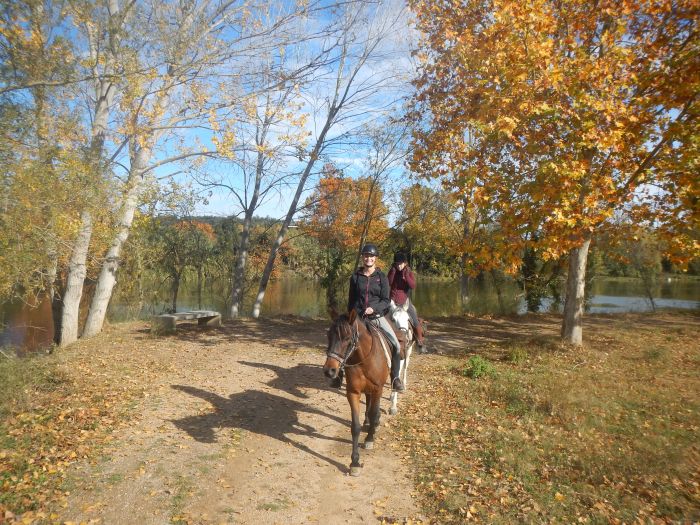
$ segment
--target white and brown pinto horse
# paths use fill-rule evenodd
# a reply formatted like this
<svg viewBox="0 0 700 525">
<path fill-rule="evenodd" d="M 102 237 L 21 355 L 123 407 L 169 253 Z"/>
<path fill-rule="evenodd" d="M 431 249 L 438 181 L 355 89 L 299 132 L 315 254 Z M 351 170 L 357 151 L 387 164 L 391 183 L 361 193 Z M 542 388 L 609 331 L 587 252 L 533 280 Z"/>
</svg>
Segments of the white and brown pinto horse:
<svg viewBox="0 0 700 525">
<path fill-rule="evenodd" d="M 399 376 L 405 388 L 408 388 L 408 369 L 412 352 L 416 344 L 416 340 L 413 327 L 410 321 L 410 317 L 408 312 L 409 304 L 409 298 L 405 303 L 400 306 L 391 301 L 390 310 L 390 317 L 399 332 L 398 337 L 402 347 L 401 350 L 402 358 Z M 397 414 L 398 392 L 392 391 L 390 398 L 390 404 L 389 413 L 393 415 Z"/>
</svg>

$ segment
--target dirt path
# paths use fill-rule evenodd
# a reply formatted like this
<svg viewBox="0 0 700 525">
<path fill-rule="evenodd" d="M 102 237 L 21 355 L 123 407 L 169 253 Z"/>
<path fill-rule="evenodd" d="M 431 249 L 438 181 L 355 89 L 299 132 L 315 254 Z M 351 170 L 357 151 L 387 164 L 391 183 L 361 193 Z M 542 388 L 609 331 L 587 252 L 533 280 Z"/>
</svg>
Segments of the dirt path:
<svg viewBox="0 0 700 525">
<path fill-rule="evenodd" d="M 392 427 L 402 416 L 387 416 L 388 399 L 385 394 L 381 427 L 374 450 L 360 452 L 364 468 L 361 477 L 349 477 L 348 470 L 350 451 L 349 408 L 343 391 L 330 389 L 322 373 L 327 322 L 292 318 L 261 321 L 241 321 L 225 324 L 223 328 L 201 330 L 194 326 L 182 326 L 173 336 L 153 338 L 145 324 L 119 325 L 104 335 L 98 360 L 110 381 L 127 381 L 144 390 L 134 409 L 139 416 L 117 432 L 98 460 L 78 465 L 69 479 L 70 496 L 59 518 L 64 521 L 111 524 L 224 523 L 257 524 L 303 524 L 420 523 L 423 519 L 412 494 L 413 485 L 404 455 L 392 441 Z M 430 322 L 430 344 L 436 353 L 452 353 L 473 345 L 515 337 L 557 333 L 557 320 L 516 318 L 493 320 L 458 318 Z M 410 373 L 414 381 L 421 381 L 421 365 L 432 356 L 414 356 Z M 411 406 L 411 389 L 401 399 L 399 411 Z"/>
<path fill-rule="evenodd" d="M 186 327 L 171 337 L 155 339 L 143 328 L 123 336 L 136 339 L 136 347 L 113 350 L 127 382 L 144 373 L 151 379 L 137 408 L 138 419 L 119 431 L 99 462 L 81 465 L 75 472 L 71 494 L 60 519 L 78 522 L 162 524 L 174 522 L 191 523 L 294 524 L 375 523 L 384 516 L 389 523 L 421 520 L 411 495 L 412 484 L 396 450 L 391 447 L 391 416 L 384 415 L 375 450 L 362 451 L 363 472 L 360 477 L 347 476 L 350 452 L 349 409 L 343 391 L 329 389 L 322 373 L 326 323 L 283 319 L 261 329 L 260 323 L 242 322 L 227 325 L 223 329 L 202 331 Z"/>
<path fill-rule="evenodd" d="M 428 523 L 419 510 L 407 456 L 392 440 L 392 432 L 412 405 L 412 397 L 431 377 L 438 355 L 477 350 L 485 353 L 505 340 L 557 340 L 560 318 L 542 315 L 492 319 L 465 317 L 435 320 L 428 324 L 431 354 L 414 356 L 411 364 L 409 391 L 401 397 L 399 416 L 387 416 L 388 398 L 383 401 L 382 424 L 375 449 L 361 452 L 364 468 L 361 477 L 347 476 L 350 452 L 349 409 L 343 391 L 330 389 L 322 373 L 328 322 L 290 318 L 226 323 L 223 328 L 199 330 L 196 326 L 183 326 L 173 336 L 153 338 L 145 324 L 117 325 L 102 335 L 66 350 L 66 363 L 89 384 L 108 381 L 110 385 L 128 384 L 141 393 L 132 409 L 138 416 L 119 428 L 94 460 L 77 464 L 69 476 L 67 503 L 51 522 L 122 524 L 305 524 Z M 593 315 L 586 320 L 588 338 L 600 345 L 608 344 L 604 330 L 612 318 Z M 646 324 L 660 322 L 654 316 L 645 320 Z"/>
</svg>

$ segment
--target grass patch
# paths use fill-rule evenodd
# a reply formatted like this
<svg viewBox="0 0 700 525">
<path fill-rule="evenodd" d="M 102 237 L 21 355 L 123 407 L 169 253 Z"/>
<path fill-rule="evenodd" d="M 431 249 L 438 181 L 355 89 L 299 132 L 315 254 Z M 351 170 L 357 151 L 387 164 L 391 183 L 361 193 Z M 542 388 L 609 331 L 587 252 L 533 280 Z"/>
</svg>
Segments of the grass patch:
<svg viewBox="0 0 700 525">
<path fill-rule="evenodd" d="M 643 355 L 643 359 L 650 361 L 656 361 L 665 359 L 667 357 L 668 353 L 667 349 L 663 347 L 655 347 L 644 350 Z M 675 338 L 673 338 L 668 341 L 671 342 L 675 341 Z"/>
<path fill-rule="evenodd" d="M 270 502 L 263 503 L 258 505 L 257 508 L 259 510 L 264 510 L 273 512 L 277 512 L 291 507 L 292 503 L 288 499 L 276 499 Z"/>
<path fill-rule="evenodd" d="M 192 481 L 188 476 L 178 475 L 173 482 L 171 489 L 172 493 L 171 500 L 171 510 L 172 516 L 171 521 L 174 523 L 183 523 L 188 522 L 182 514 L 184 508 L 188 497 L 192 492 L 194 486 Z"/>
<path fill-rule="evenodd" d="M 501 345 L 501 359 L 486 361 L 493 370 L 487 382 L 466 380 L 477 367 L 449 357 L 420 372 L 431 380 L 414 386 L 413 407 L 398 420 L 399 438 L 409 450 L 424 508 L 438 523 L 462 523 L 472 518 L 487 523 L 531 523 L 692 522 L 700 520 L 700 446 L 696 443 L 700 424 L 700 363 L 697 359 L 698 345 L 691 333 L 668 340 L 668 334 L 677 332 L 672 322 L 662 323 L 650 316 L 653 327 L 640 342 L 645 316 L 632 319 L 613 320 L 596 329 L 587 348 L 562 350 L 546 341 L 531 340 Z"/>
<path fill-rule="evenodd" d="M 0 358 L 0 397 L 0 418 L 4 420 L 14 413 L 25 411 L 31 406 L 37 392 L 51 392 L 59 389 L 68 381 L 66 375 L 53 366 L 54 360 L 50 357 L 38 355 L 33 357 L 23 358 L 14 358 L 10 359 Z"/>
<path fill-rule="evenodd" d="M 110 485 L 115 485 L 122 482 L 124 479 L 124 474 L 115 472 L 110 474 L 106 477 L 105 482 Z"/>
</svg>

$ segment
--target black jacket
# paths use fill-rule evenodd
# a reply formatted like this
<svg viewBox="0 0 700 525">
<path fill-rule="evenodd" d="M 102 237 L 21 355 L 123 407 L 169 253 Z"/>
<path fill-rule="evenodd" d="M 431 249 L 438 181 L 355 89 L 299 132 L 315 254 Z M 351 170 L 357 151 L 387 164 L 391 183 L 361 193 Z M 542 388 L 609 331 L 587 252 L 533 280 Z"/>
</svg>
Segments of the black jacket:
<svg viewBox="0 0 700 525">
<path fill-rule="evenodd" d="M 359 268 L 350 278 L 350 285 L 348 307 L 348 311 L 354 309 L 361 317 L 367 307 L 372 307 L 375 313 L 369 318 L 376 318 L 385 315 L 389 308 L 390 304 L 390 288 L 386 275 L 378 268 L 368 277 L 362 273 L 363 268 Z"/>
</svg>

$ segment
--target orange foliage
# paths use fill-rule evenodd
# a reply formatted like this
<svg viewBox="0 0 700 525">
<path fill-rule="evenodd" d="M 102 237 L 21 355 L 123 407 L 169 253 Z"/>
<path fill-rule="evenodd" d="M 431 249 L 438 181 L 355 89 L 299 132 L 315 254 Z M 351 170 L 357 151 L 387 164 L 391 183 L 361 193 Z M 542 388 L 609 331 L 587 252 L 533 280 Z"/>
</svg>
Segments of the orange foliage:
<svg viewBox="0 0 700 525">
<path fill-rule="evenodd" d="M 485 256 L 502 258 L 508 267 L 516 267 L 524 240 L 536 231 L 541 252 L 545 257 L 557 257 L 577 247 L 596 231 L 611 227 L 613 213 L 624 211 L 633 215 L 637 224 L 653 225 L 667 240 L 666 249 L 691 256 L 700 254 L 697 234 L 700 218 L 698 174 L 700 59 L 696 3 L 689 0 L 644 2 L 637 0 L 592 2 L 577 0 L 523 2 L 515 0 L 451 2 L 418 0 L 410 2 L 425 37 L 418 55 L 423 67 L 416 82 L 415 117 L 424 123 L 415 130 L 412 169 L 426 176 L 443 178 L 447 187 L 469 195 L 472 202 L 496 221 L 499 228 Z"/>
<path fill-rule="evenodd" d="M 321 179 L 318 189 L 312 198 L 313 204 L 307 220 L 302 227 L 310 235 L 316 238 L 323 248 L 334 248 L 346 252 L 357 251 L 366 220 L 370 222 L 368 238 L 377 243 L 388 235 L 388 225 L 386 220 L 387 208 L 382 201 L 382 191 L 371 178 L 354 179 L 333 173 Z M 370 204 L 368 217 L 366 213 L 368 200 Z"/>
<path fill-rule="evenodd" d="M 180 221 L 174 225 L 176 229 L 181 232 L 189 232 L 201 234 L 203 237 L 212 242 L 216 241 L 216 235 L 211 224 L 197 221 Z"/>
</svg>

